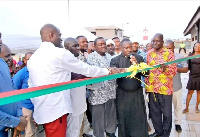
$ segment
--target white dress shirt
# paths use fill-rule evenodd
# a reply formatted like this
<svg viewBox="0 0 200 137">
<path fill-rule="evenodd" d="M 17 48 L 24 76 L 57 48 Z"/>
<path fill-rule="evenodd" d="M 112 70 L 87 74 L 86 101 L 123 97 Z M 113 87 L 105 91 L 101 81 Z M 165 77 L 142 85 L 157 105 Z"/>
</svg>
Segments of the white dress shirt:
<svg viewBox="0 0 200 137">
<path fill-rule="evenodd" d="M 40 48 L 36 50 L 34 54 L 33 54 L 28 62 L 27 67 L 29 71 L 29 78 L 28 82 L 30 87 L 34 87 L 51 84 L 69 81 L 71 80 L 71 72 L 73 72 L 87 76 L 92 77 L 104 75 L 108 75 L 109 71 L 105 68 L 101 68 L 89 65 L 79 60 L 72 54 L 67 50 L 63 48 L 59 48 L 55 47 L 52 43 L 48 42 L 42 42 Z M 34 105 L 34 111 L 33 116 L 37 124 L 42 124 L 51 122 L 68 113 L 72 113 L 72 107 L 70 95 L 70 90 L 64 90 L 59 92 L 41 96 L 30 99 Z"/>
</svg>

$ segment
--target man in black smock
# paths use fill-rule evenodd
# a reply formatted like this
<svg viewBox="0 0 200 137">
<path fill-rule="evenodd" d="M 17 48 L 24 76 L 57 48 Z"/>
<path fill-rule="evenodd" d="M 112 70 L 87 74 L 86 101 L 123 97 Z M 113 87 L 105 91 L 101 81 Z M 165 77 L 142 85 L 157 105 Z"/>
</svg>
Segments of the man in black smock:
<svg viewBox="0 0 200 137">
<path fill-rule="evenodd" d="M 141 79 L 141 77 L 142 73 L 138 73 L 135 77 L 138 78 L 125 78 L 127 77 L 119 78 L 117 79 L 117 83 L 118 85 L 116 93 L 116 105 L 117 109 L 118 129 L 119 134 L 118 132 L 119 137 L 148 137 L 148 129 L 147 125 L 146 112 L 144 99 L 143 92 L 141 85 L 141 83 L 138 79 Z M 130 53 L 132 53 L 132 42 L 127 39 L 121 40 L 122 54 L 116 57 L 111 60 L 111 67 L 122 68 L 127 68 L 131 66 L 133 62 L 138 63 L 144 62 L 142 56 L 135 54 L 134 55 L 130 57 Z"/>
</svg>

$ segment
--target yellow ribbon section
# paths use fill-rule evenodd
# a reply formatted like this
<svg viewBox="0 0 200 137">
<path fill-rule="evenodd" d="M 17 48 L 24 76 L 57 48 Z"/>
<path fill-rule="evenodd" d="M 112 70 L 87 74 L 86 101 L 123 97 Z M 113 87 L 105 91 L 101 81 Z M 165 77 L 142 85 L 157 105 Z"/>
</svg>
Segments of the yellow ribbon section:
<svg viewBox="0 0 200 137">
<path fill-rule="evenodd" d="M 134 78 L 138 80 L 144 84 L 144 85 L 148 87 L 148 85 L 147 85 L 141 80 L 135 77 L 135 76 L 139 70 L 141 70 L 141 73 L 145 74 L 146 71 L 142 71 L 143 70 L 153 68 L 153 67 L 146 64 L 147 63 L 141 62 L 143 63 L 131 65 L 126 71 L 128 72 L 132 72 L 131 75 L 130 75 L 126 77 Z"/>
</svg>

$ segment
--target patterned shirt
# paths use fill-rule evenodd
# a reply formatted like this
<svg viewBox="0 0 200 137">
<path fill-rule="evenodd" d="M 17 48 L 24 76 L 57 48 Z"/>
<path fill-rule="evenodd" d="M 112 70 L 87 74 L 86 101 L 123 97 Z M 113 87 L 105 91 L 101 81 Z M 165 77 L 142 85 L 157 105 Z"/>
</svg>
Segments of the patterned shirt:
<svg viewBox="0 0 200 137">
<path fill-rule="evenodd" d="M 80 50 L 79 54 L 78 59 L 84 62 L 86 62 L 86 59 L 88 55 L 88 53 L 86 52 L 82 53 Z"/>
<path fill-rule="evenodd" d="M 161 68 L 157 68 L 150 70 L 150 72 L 146 82 L 148 86 L 147 88 L 146 86 L 147 92 L 153 92 L 166 95 L 172 95 L 173 91 L 173 78 L 175 75 L 177 71 L 177 67 L 176 64 L 169 64 L 171 65 L 167 65 L 167 67 L 165 71 L 163 72 Z M 147 53 L 147 64 L 151 66 L 158 65 L 156 64 L 161 64 L 167 62 L 173 61 L 175 57 L 174 58 L 174 53 L 169 50 L 163 47 L 159 53 L 156 53 L 154 49 L 153 49 L 148 52 Z"/>
<path fill-rule="evenodd" d="M 100 85 L 99 87 L 94 89 L 91 93 L 90 98 L 89 96 L 89 101 L 92 105 L 96 105 L 105 103 L 110 99 L 115 99 L 116 97 L 116 80 L 108 80 L 110 81 L 105 81 L 98 84 Z M 102 56 L 95 51 L 94 52 L 89 54 L 87 59 L 87 63 L 94 66 L 98 66 L 102 68 L 106 68 L 110 67 L 110 62 L 112 58 L 111 55 L 110 56 L 107 52 L 105 56 Z"/>
</svg>

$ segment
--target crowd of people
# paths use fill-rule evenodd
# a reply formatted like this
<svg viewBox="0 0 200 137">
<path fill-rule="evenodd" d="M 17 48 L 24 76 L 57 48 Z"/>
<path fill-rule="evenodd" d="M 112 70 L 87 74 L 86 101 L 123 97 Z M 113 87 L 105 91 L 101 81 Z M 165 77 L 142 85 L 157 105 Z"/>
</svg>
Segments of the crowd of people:
<svg viewBox="0 0 200 137">
<path fill-rule="evenodd" d="M 200 67 L 200 58 L 191 59 L 187 61 L 180 62 L 169 65 L 164 65 L 164 63 L 183 58 L 183 55 L 176 53 L 174 43 L 171 39 L 164 42 L 163 34 L 159 33 L 155 34 L 150 42 L 146 46 L 145 51 L 139 50 L 139 41 L 132 41 L 126 38 L 121 40 L 117 37 L 110 39 L 99 37 L 92 41 L 88 41 L 85 36 L 78 36 L 75 38 L 70 37 L 65 39 L 62 45 L 61 32 L 57 27 L 52 24 L 45 24 L 40 31 L 42 41 L 40 47 L 34 52 L 29 52 L 24 55 L 23 62 L 19 61 L 18 65 L 21 67 L 14 72 L 10 71 L 13 66 L 15 67 L 10 49 L 3 41 L 0 34 L 0 93 L 14 90 L 40 86 L 99 76 L 109 75 L 113 74 L 126 72 L 127 68 L 134 64 L 138 64 L 144 62 L 151 66 L 161 63 L 161 67 L 150 70 L 144 73 L 137 73 L 134 78 L 130 78 L 124 77 L 83 86 L 50 94 L 32 98 L 18 102 L 0 106 L 0 137 L 17 136 L 33 137 L 31 136 L 42 137 L 91 137 L 94 135 L 96 137 L 116 137 L 115 133 L 118 127 L 118 137 L 169 137 L 171 132 L 172 124 L 172 103 L 174 106 L 174 122 L 176 130 L 179 134 L 182 130 L 181 125 L 182 113 L 187 113 L 189 110 L 189 103 L 195 89 L 197 93 L 196 113 L 199 113 L 198 106 L 200 102 L 200 73 L 198 68 Z M 181 73 L 186 73 L 190 70 L 189 79 L 187 86 L 188 92 L 187 98 L 186 107 L 182 112 L 182 92 Z M 200 42 L 194 45 L 193 51 L 189 56 L 200 54 Z M 149 118 L 151 119 L 155 130 L 154 134 L 148 135 L 151 128 L 148 123 Z M 87 129 L 93 129 L 93 135 L 89 134 Z M 149 97 L 149 102 L 144 98 Z"/>
</svg>

